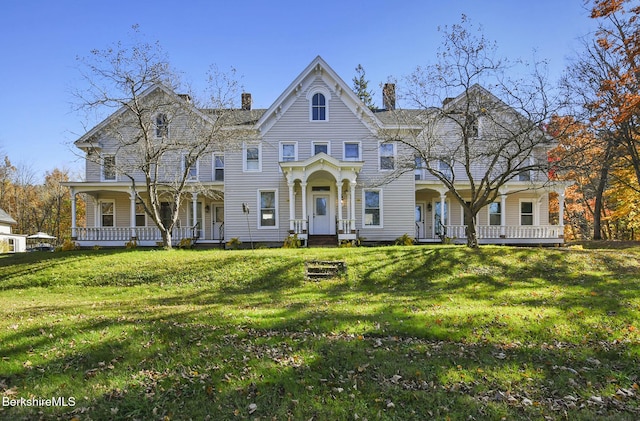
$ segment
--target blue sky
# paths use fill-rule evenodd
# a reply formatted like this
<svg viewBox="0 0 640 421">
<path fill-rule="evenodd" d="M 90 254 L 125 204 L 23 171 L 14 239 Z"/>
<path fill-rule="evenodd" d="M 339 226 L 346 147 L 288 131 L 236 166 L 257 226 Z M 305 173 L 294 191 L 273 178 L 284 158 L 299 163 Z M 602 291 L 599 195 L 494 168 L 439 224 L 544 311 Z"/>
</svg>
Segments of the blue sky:
<svg viewBox="0 0 640 421">
<path fill-rule="evenodd" d="M 443 41 L 437 27 L 459 23 L 463 12 L 476 25 L 482 25 L 486 37 L 497 42 L 500 57 L 532 59 L 533 55 L 548 60 L 551 79 L 557 79 L 567 63 L 566 59 L 580 48 L 579 38 L 593 31 L 595 24 L 588 16 L 583 0 L 396 0 L 257 1 L 201 0 L 168 1 L 4 0 L 0 4 L 0 46 L 2 53 L 0 72 L 0 154 L 7 154 L 13 162 L 29 166 L 40 175 L 55 167 L 82 168 L 70 144 L 82 134 L 87 121 L 73 111 L 71 90 L 80 83 L 76 56 L 87 56 L 91 49 L 102 48 L 130 37 L 132 25 L 138 24 L 147 41 L 160 41 L 174 67 L 181 71 L 185 81 L 195 87 L 204 86 L 206 72 L 212 63 L 223 69 L 236 68 L 246 91 L 252 93 L 255 108 L 267 108 L 302 70 L 319 54 L 350 85 L 357 65 L 362 63 L 379 105 L 379 84 L 391 77 L 400 78 L 409 74 L 416 66 L 435 62 L 435 51 Z"/>
</svg>

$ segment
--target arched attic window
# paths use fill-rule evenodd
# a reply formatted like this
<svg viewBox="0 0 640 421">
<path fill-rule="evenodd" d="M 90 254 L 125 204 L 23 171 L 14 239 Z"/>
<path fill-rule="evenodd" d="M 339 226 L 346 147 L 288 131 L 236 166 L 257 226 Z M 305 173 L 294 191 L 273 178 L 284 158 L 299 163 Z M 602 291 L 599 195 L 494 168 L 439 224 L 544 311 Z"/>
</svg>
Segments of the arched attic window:
<svg viewBox="0 0 640 421">
<path fill-rule="evenodd" d="M 327 121 L 327 107 L 325 95 L 319 92 L 318 92 L 313 95 L 312 99 L 311 110 L 311 116 L 313 121 Z"/>
<path fill-rule="evenodd" d="M 168 137 L 169 129 L 169 123 L 167 115 L 163 113 L 158 113 L 155 118 L 155 133 L 157 138 L 163 138 Z"/>
</svg>

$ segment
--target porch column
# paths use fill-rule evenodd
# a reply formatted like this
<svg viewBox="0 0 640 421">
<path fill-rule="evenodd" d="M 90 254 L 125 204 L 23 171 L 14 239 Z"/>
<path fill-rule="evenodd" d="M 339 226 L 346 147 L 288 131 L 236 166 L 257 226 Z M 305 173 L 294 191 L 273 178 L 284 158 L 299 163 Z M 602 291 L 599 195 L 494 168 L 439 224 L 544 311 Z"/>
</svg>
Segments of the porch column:
<svg viewBox="0 0 640 421">
<path fill-rule="evenodd" d="M 308 234 L 308 225 L 307 204 L 307 184 L 306 180 L 302 182 L 301 181 L 302 203 L 302 217 L 304 221 L 303 224 L 303 229 L 307 231 Z"/>
<path fill-rule="evenodd" d="M 338 182 L 336 182 L 337 192 L 338 217 L 339 224 L 338 229 L 342 229 L 344 232 L 345 228 L 343 222 L 342 196 L 343 181 L 341 180 Z"/>
<path fill-rule="evenodd" d="M 441 219 L 440 222 L 444 227 L 447 220 L 447 218 L 445 214 L 445 209 L 446 191 L 442 190 L 441 192 L 440 190 L 440 215 Z"/>
<path fill-rule="evenodd" d="M 565 197 L 565 189 L 563 188 L 563 189 L 558 191 L 559 209 L 559 225 L 560 227 L 564 227 L 564 217 Z"/>
<path fill-rule="evenodd" d="M 197 203 L 198 193 L 196 192 L 192 192 L 192 205 L 193 219 L 194 220 L 190 221 L 192 229 L 195 227 L 197 222 L 198 222 L 197 213 Z M 195 231 L 192 230 L 192 235 L 195 235 Z M 203 227 L 199 227 L 198 229 L 199 229 Z"/>
<path fill-rule="evenodd" d="M 76 195 L 75 190 L 72 186 L 70 189 L 71 203 L 71 234 L 72 240 L 77 240 L 76 220 L 77 216 L 76 209 Z"/>
<path fill-rule="evenodd" d="M 131 238 L 133 239 L 137 238 L 136 227 L 136 194 L 134 189 L 132 188 L 130 191 L 130 216 Z"/>
<path fill-rule="evenodd" d="M 350 193 L 349 197 L 350 201 L 350 219 L 351 231 L 355 231 L 356 229 L 355 223 L 356 215 L 355 207 L 356 197 L 355 191 L 356 185 L 356 181 L 354 180 L 350 180 Z"/>
<path fill-rule="evenodd" d="M 500 208 L 501 212 L 501 231 L 500 235 L 503 237 L 507 234 L 505 233 L 506 227 L 506 201 L 507 197 L 506 194 L 501 194 L 501 204 Z"/>
<path fill-rule="evenodd" d="M 291 232 L 295 232 L 294 222 L 295 218 L 295 200 L 294 189 L 295 183 L 293 182 L 288 182 L 289 192 L 289 212 L 290 228 L 289 228 Z"/>
</svg>

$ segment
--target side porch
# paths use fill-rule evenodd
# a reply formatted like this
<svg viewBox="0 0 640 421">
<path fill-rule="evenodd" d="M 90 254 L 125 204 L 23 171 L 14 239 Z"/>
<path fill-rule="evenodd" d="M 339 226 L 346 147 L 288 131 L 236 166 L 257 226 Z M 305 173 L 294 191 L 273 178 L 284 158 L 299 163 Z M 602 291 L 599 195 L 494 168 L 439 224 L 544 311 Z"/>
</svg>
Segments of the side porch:
<svg viewBox="0 0 640 421">
<path fill-rule="evenodd" d="M 148 203 L 146 192 L 140 192 L 137 196 L 128 183 L 67 183 L 71 191 L 72 223 L 71 232 L 72 240 L 82 247 L 100 246 L 105 247 L 122 247 L 133 240 L 140 246 L 156 246 L 162 243 L 162 235 L 150 216 L 145 211 L 140 197 Z M 193 186 L 192 190 L 184 194 L 177 212 L 177 220 L 172 232 L 172 246 L 179 245 L 181 241 L 187 239 L 196 244 L 224 244 L 224 198 L 221 186 Z M 84 194 L 86 198 L 86 226 L 77 226 L 76 203 L 78 194 Z M 161 202 L 160 215 L 163 220 L 170 221 L 174 214 L 173 205 L 169 201 Z"/>
<path fill-rule="evenodd" d="M 556 245 L 564 243 L 564 222 L 562 217 L 564 210 L 564 185 L 551 187 L 547 186 L 536 188 L 515 183 L 503 189 L 497 199 L 478 212 L 475 222 L 477 238 L 480 244 L 502 244 L 506 245 L 527 244 L 536 245 L 541 244 Z M 436 243 L 445 242 L 455 244 L 465 244 L 467 239 L 464 208 L 443 186 L 433 182 L 416 182 L 415 207 L 415 230 L 414 237 L 418 243 Z M 549 192 L 557 193 L 557 205 L 551 203 Z"/>
</svg>

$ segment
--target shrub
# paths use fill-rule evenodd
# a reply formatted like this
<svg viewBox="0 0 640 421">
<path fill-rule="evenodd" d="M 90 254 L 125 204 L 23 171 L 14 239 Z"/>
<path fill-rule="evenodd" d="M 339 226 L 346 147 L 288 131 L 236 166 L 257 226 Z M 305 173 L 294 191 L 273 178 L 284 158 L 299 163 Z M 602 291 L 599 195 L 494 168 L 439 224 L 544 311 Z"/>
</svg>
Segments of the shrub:
<svg viewBox="0 0 640 421">
<path fill-rule="evenodd" d="M 133 239 L 128 242 L 125 243 L 126 250 L 127 249 L 136 249 L 138 246 L 136 239 Z"/>
<path fill-rule="evenodd" d="M 59 248 L 60 251 L 68 251 L 77 250 L 79 249 L 79 245 L 70 239 L 65 239 L 63 243 Z"/>
<path fill-rule="evenodd" d="M 227 248 L 232 249 L 239 249 L 242 243 L 237 237 L 232 237 L 226 244 Z"/>
<path fill-rule="evenodd" d="M 283 246 L 283 248 L 300 248 L 301 246 L 301 241 L 298 237 L 297 234 L 292 234 L 294 235 L 289 235 L 285 240 Z"/>
<path fill-rule="evenodd" d="M 179 248 L 186 249 L 191 247 L 192 245 L 192 240 L 189 238 L 182 238 L 179 243 L 178 246 Z"/>
<path fill-rule="evenodd" d="M 415 239 L 406 233 L 399 237 L 395 240 L 395 245 L 409 246 L 415 244 Z"/>
</svg>

